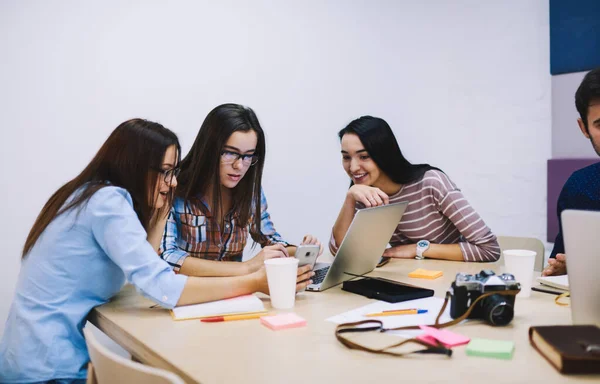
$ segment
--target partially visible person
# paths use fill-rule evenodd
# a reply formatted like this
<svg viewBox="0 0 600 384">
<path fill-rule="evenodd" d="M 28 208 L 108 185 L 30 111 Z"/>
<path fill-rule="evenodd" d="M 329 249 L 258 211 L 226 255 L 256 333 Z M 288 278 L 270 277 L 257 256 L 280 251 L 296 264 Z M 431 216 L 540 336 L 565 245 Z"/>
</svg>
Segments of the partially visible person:
<svg viewBox="0 0 600 384">
<path fill-rule="evenodd" d="M 384 257 L 401 258 L 426 258 L 478 262 L 492 262 L 499 258 L 500 250 L 496 237 L 473 208 L 469 204 L 462 193 L 443 171 L 427 164 L 411 164 L 403 155 L 389 125 L 382 118 L 364 116 L 353 121 L 339 132 L 343 166 L 352 182 L 332 231 L 330 250 L 335 254 L 352 221 L 357 209 L 404 201 L 409 201 L 408 206 L 389 242 L 392 247 L 385 250 Z"/>
<path fill-rule="evenodd" d="M 208 288 L 220 284 L 223 288 L 220 296 L 235 296 L 257 291 L 269 293 L 264 268 L 241 278 L 221 278 L 217 284 L 211 279 L 189 277 L 175 274 L 168 264 L 157 255 L 159 237 L 171 205 L 173 190 L 176 186 L 180 146 L 175 134 L 158 123 L 140 119 L 132 119 L 121 124 L 112 133 L 95 156 L 82 172 L 55 192 L 42 209 L 27 237 L 22 254 L 22 263 L 13 300 L 0 345 L 0 383 L 85 383 L 89 358 L 82 330 L 91 309 L 106 302 L 121 289 L 126 280 L 130 281 L 140 293 L 166 308 L 214 300 L 215 294 Z"/>
<path fill-rule="evenodd" d="M 243 276 L 261 269 L 267 258 L 293 256 L 296 247 L 287 241 L 276 231 L 268 210 L 267 200 L 261 186 L 266 149 L 264 132 L 253 109 L 236 104 L 223 104 L 215 108 L 207 115 L 189 152 L 181 163 L 181 173 L 173 207 L 169 216 L 161 245 L 161 256 L 179 273 L 191 276 Z M 248 235 L 263 248 L 257 255 L 245 262 L 241 262 Z M 216 284 L 211 290 L 216 296 L 227 295 L 227 288 Z M 317 238 L 307 234 L 300 244 L 320 244 Z"/>
<path fill-rule="evenodd" d="M 566 182 L 559 196 L 557 204 L 557 212 L 559 224 L 559 230 L 547 266 L 542 273 L 545 276 L 567 274 L 566 259 L 563 239 L 561 214 L 565 209 L 588 210 L 600 211 L 600 162 L 574 172 Z M 591 143 L 596 153 L 600 156 L 600 68 L 596 68 L 586 74 L 575 94 L 575 105 L 580 116 L 577 122 L 582 133 Z"/>
</svg>

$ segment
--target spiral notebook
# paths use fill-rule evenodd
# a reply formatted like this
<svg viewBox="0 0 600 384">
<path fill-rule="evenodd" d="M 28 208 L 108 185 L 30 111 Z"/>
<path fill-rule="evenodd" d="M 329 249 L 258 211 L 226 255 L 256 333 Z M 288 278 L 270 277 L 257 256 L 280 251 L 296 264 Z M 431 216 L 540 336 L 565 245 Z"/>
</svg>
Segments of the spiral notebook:
<svg viewBox="0 0 600 384">
<path fill-rule="evenodd" d="M 256 295 L 246 295 L 228 299 L 198 304 L 176 307 L 170 311 L 174 320 L 184 320 L 226 315 L 266 312 L 263 302 Z"/>
</svg>

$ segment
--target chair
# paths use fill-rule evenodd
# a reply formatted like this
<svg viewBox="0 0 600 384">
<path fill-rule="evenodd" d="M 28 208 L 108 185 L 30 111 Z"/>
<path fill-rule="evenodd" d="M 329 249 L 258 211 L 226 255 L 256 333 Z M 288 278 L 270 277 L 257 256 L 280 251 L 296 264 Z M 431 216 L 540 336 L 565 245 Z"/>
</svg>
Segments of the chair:
<svg viewBox="0 0 600 384">
<path fill-rule="evenodd" d="M 98 341 L 89 327 L 85 327 L 83 330 L 87 346 L 91 361 L 89 365 L 88 372 L 87 384 L 130 383 L 134 384 L 138 383 L 151 384 L 184 384 L 184 381 L 178 376 L 171 372 L 137 363 L 120 356 L 109 350 Z"/>
<path fill-rule="evenodd" d="M 497 238 L 501 251 L 512 249 L 521 249 L 535 251 L 536 253 L 536 257 L 534 266 L 534 270 L 538 272 L 542 272 L 543 268 L 545 253 L 545 248 L 543 243 L 539 239 L 535 238 L 520 237 L 506 236 L 498 236 Z M 502 261 L 502 253 L 498 262 Z"/>
</svg>

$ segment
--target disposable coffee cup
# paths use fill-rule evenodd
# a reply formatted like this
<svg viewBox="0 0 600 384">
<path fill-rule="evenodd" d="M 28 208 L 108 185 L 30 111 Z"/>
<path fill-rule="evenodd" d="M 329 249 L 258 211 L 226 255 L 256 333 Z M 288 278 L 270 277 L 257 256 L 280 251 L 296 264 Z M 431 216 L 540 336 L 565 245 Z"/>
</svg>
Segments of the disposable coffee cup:
<svg viewBox="0 0 600 384">
<path fill-rule="evenodd" d="M 505 272 L 514 275 L 516 281 L 520 283 L 521 287 L 521 291 L 517 296 L 525 298 L 530 296 L 533 278 L 535 261 L 537 253 L 535 251 L 514 249 L 512 250 L 507 250 L 503 251 L 503 256 L 505 268 Z"/>
<path fill-rule="evenodd" d="M 299 260 L 294 257 L 283 257 L 277 258 L 269 259 L 264 262 L 266 270 L 271 302 L 272 307 L 278 309 L 289 309 L 294 307 L 295 301 L 297 274 L 298 264 Z"/>
</svg>

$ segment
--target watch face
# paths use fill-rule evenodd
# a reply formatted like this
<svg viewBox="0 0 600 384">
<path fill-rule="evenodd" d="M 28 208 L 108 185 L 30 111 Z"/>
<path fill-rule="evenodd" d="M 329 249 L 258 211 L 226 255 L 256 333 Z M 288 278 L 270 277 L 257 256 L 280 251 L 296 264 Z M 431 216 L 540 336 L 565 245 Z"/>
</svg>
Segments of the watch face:
<svg viewBox="0 0 600 384">
<path fill-rule="evenodd" d="M 419 247 L 427 247 L 429 244 L 429 242 L 425 240 L 422 240 L 417 243 L 418 248 Z"/>
</svg>

